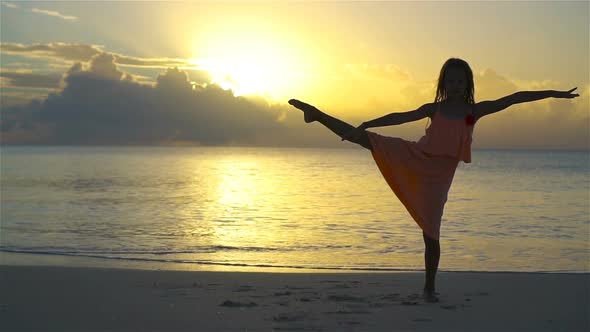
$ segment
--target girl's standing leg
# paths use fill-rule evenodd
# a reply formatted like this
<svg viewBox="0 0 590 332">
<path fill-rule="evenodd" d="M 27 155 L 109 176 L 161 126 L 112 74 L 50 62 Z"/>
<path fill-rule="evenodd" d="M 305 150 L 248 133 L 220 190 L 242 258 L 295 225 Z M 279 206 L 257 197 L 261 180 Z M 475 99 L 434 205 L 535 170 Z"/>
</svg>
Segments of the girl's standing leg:
<svg viewBox="0 0 590 332">
<path fill-rule="evenodd" d="M 356 128 L 345 122 L 331 116 L 321 111 L 315 107 L 295 99 L 290 99 L 289 104 L 303 111 L 305 116 L 305 121 L 308 122 L 318 121 L 340 137 L 341 137 Z M 371 150 L 372 148 L 367 134 L 364 131 L 357 140 L 352 140 L 353 143 L 356 143 L 367 149 Z"/>
<path fill-rule="evenodd" d="M 438 301 L 435 292 L 435 281 L 436 273 L 438 268 L 440 256 L 440 242 L 436 240 L 429 237 L 423 232 L 423 236 L 425 244 L 425 259 L 426 277 L 424 289 L 424 293 L 427 300 L 434 302 Z"/>
</svg>

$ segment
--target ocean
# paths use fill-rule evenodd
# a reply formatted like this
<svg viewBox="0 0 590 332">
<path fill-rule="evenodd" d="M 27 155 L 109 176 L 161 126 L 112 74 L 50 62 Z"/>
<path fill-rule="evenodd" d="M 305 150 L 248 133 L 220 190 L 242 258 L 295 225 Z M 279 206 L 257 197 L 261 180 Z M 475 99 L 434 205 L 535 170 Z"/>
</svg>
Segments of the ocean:
<svg viewBox="0 0 590 332">
<path fill-rule="evenodd" d="M 66 257 L 95 262 L 158 264 L 197 270 L 282 269 L 296 271 L 311 269 L 325 271 L 415 271 L 424 269 L 424 245 L 421 231 L 383 179 L 369 151 L 361 149 L 263 148 L 227 147 L 55 147 L 3 146 L 0 150 L 1 177 L 0 216 L 0 253 L 26 258 L 32 254 L 50 259 Z M 590 272 L 590 155 L 588 151 L 474 150 L 471 164 L 459 163 L 442 219 L 440 271 Z"/>
</svg>

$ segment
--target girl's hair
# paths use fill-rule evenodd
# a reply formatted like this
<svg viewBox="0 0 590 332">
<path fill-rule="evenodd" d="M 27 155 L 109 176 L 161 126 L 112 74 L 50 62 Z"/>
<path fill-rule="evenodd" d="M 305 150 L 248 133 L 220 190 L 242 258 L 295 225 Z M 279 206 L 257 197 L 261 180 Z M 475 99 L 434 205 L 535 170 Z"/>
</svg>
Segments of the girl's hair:
<svg viewBox="0 0 590 332">
<path fill-rule="evenodd" d="M 434 102 L 439 102 L 447 99 L 447 93 L 444 87 L 444 83 L 446 74 L 448 68 L 459 68 L 464 70 L 466 77 L 467 85 L 464 97 L 465 101 L 469 104 L 474 104 L 474 87 L 473 74 L 471 69 L 467 62 L 461 59 L 457 58 L 449 58 L 443 65 L 440 71 L 437 85 L 436 96 Z"/>
<path fill-rule="evenodd" d="M 474 104 L 474 87 L 473 74 L 471 69 L 467 62 L 461 59 L 457 58 L 449 58 L 443 65 L 440 71 L 439 78 L 438 78 L 436 94 L 434 102 L 436 103 L 447 99 L 447 94 L 444 85 L 446 74 L 448 68 L 458 68 L 463 69 L 465 73 L 467 86 L 465 91 L 464 100 L 469 104 Z M 427 120 L 426 129 L 428 126 L 430 118 L 427 119 Z"/>
</svg>

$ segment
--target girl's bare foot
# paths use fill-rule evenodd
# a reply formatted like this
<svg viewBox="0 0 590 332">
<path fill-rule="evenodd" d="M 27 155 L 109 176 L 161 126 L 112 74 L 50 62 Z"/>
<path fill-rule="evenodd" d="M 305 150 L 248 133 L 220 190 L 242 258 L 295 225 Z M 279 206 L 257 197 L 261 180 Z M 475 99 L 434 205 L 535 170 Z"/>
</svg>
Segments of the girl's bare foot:
<svg viewBox="0 0 590 332">
<path fill-rule="evenodd" d="M 306 123 L 310 123 L 318 120 L 320 115 L 320 111 L 316 108 L 313 106 L 295 99 L 291 99 L 287 102 L 291 105 L 303 111 L 304 113 L 304 120 Z"/>
<path fill-rule="evenodd" d="M 424 289 L 423 297 L 426 302 L 434 303 L 439 302 L 439 299 L 438 296 L 440 294 L 432 290 Z"/>
</svg>

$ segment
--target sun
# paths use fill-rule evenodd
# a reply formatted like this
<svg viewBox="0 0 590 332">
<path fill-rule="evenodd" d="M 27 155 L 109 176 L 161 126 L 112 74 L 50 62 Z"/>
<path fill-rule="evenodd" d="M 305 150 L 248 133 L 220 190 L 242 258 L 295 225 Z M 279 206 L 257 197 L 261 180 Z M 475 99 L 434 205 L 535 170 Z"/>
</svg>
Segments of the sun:
<svg viewBox="0 0 590 332">
<path fill-rule="evenodd" d="M 189 61 L 194 66 L 209 73 L 212 78 L 212 82 L 227 90 L 231 89 L 236 96 L 257 95 L 273 100 L 281 100 L 287 97 L 294 86 L 301 86 L 304 82 L 302 75 L 305 56 L 300 56 L 298 51 L 290 46 L 284 41 L 268 35 L 256 35 L 236 33 L 209 39 L 208 41 L 194 46 L 193 54 L 198 55 Z"/>
</svg>

